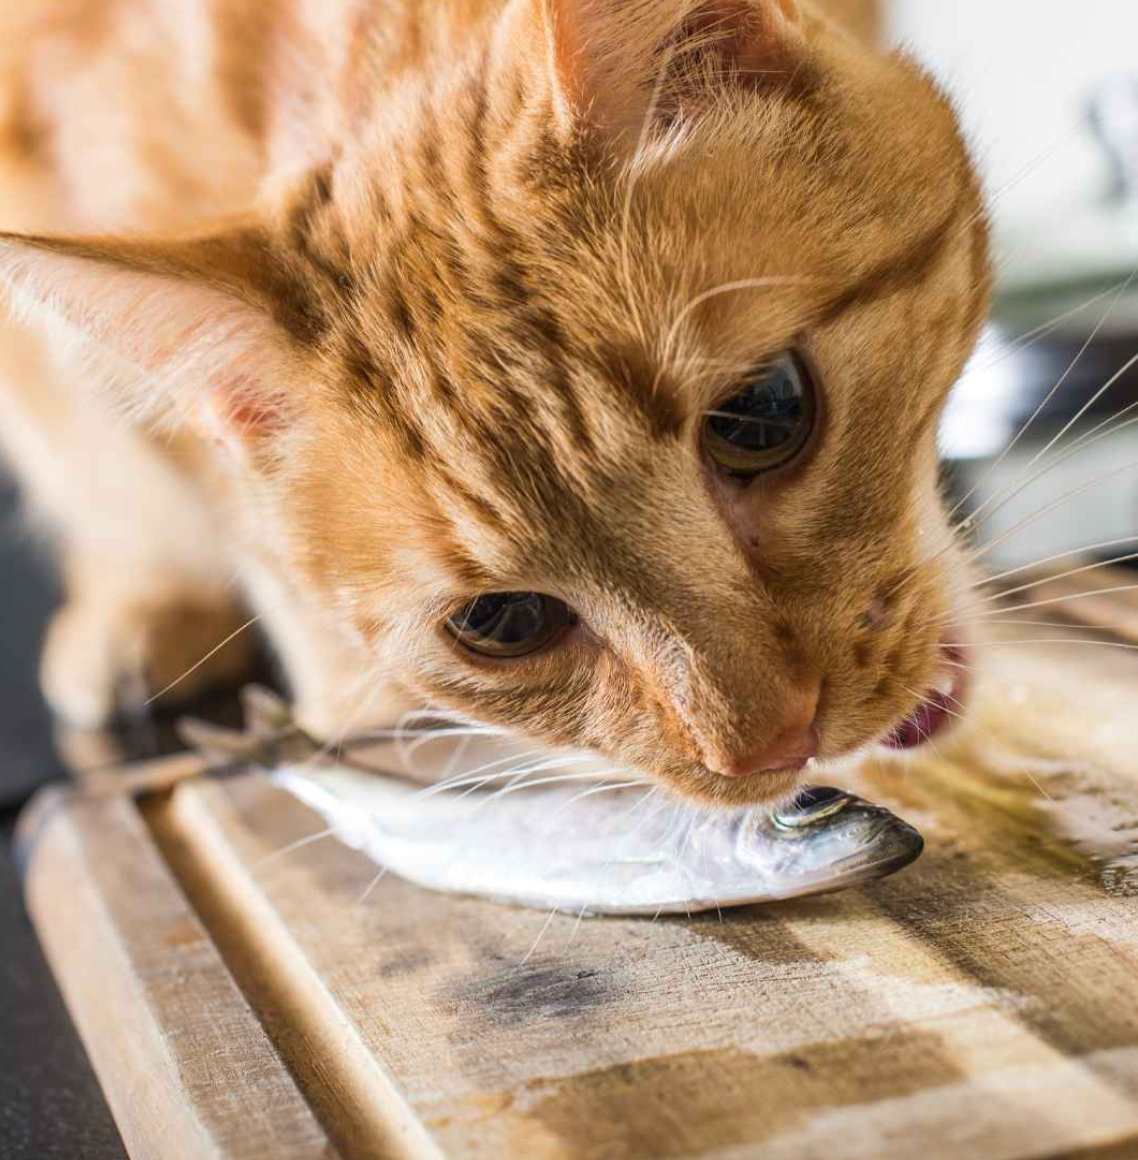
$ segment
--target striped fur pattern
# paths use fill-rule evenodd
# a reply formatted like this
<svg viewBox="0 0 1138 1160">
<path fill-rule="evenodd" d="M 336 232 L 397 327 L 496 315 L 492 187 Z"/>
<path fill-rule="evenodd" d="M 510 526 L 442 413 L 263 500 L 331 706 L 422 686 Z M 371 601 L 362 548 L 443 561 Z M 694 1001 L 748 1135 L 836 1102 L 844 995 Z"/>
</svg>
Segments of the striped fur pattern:
<svg viewBox="0 0 1138 1160">
<path fill-rule="evenodd" d="M 168 530 L 177 513 L 123 512 L 151 599 L 231 601 L 233 573 L 284 655 L 304 712 L 319 729 L 396 719 L 404 709 L 434 705 L 554 743 L 588 747 L 706 802 L 740 803 L 785 795 L 793 776 L 724 778 L 714 772 L 733 754 L 765 745 L 806 686 L 820 686 L 820 755 L 837 759 L 885 734 L 937 676 L 941 622 L 952 617 L 960 565 L 936 493 L 935 422 L 985 315 L 989 280 L 985 223 L 973 174 L 947 102 L 908 60 L 873 49 L 808 0 L 306 0 L 103 3 L 33 0 L 41 19 L 14 17 L 0 79 L 0 175 L 10 174 L 1 264 L 21 320 L 2 342 L 33 344 L 50 319 L 80 339 L 36 375 L 40 414 L 7 368 L 0 395 L 14 419 L 0 436 L 58 534 L 74 604 L 88 600 L 91 527 L 109 525 L 90 463 L 70 474 L 86 498 L 70 505 L 67 485 L 40 485 L 22 429 L 73 431 L 75 408 L 100 417 L 85 437 L 125 427 L 140 466 L 175 477 L 188 524 L 214 523 L 208 565 Z M 821 423 L 807 460 L 744 488 L 713 473 L 699 452 L 700 421 L 756 364 L 791 346 L 803 354 L 821 389 Z M 553 650 L 508 664 L 467 655 L 441 629 L 447 614 L 478 593 L 531 590 L 558 596 L 580 614 L 580 625 Z M 77 717 L 106 715 L 114 701 L 105 690 L 67 688 L 76 641 L 67 637 L 44 668 L 57 705 Z M 92 185 L 83 174 L 89 156 L 125 179 Z M 126 13 L 151 56 L 124 49 Z M 133 132 L 115 135 L 116 102 L 125 102 Z M 83 620 L 84 648 L 95 648 L 94 613 Z"/>
</svg>

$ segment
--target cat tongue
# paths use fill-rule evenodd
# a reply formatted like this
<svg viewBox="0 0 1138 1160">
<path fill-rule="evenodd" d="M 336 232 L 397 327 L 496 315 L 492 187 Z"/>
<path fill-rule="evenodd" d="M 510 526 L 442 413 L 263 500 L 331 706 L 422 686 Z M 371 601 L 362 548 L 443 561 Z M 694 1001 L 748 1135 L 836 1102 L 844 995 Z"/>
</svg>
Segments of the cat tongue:
<svg viewBox="0 0 1138 1160">
<path fill-rule="evenodd" d="M 891 748 L 901 750 L 913 749 L 925 743 L 948 724 L 953 715 L 950 704 L 951 695 L 933 689 L 926 695 L 926 699 L 886 737 L 885 744 Z"/>
<path fill-rule="evenodd" d="M 959 717 L 964 690 L 963 671 L 962 667 L 953 679 L 945 684 L 949 687 L 938 687 L 927 692 L 921 704 L 886 737 L 885 744 L 891 748 L 899 750 L 913 749 L 927 742 L 949 724 L 953 718 Z M 953 645 L 942 645 L 947 662 L 960 664 L 961 650 Z"/>
</svg>

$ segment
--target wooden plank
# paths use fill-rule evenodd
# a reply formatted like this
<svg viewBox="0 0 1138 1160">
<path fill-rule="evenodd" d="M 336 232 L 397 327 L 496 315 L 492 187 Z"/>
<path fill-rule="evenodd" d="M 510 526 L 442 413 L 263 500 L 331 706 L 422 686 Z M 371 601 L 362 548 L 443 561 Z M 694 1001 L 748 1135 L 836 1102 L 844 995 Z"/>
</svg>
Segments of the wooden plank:
<svg viewBox="0 0 1138 1160">
<path fill-rule="evenodd" d="M 255 779 L 226 786 L 185 786 L 176 795 L 171 821 L 210 863 L 223 848 L 256 871 L 229 864 L 217 888 L 252 897 L 274 914 L 336 1008 L 328 1023 L 346 1022 L 389 1072 L 444 1154 L 458 1156 L 736 1156 L 909 1156 L 918 1138 L 925 1156 L 1019 1157 L 1138 1138 L 1138 1104 L 1124 1076 L 1138 1065 L 1138 1007 L 1132 989 L 1138 917 L 1130 900 L 1105 901 L 1078 856 L 1048 852 L 1038 865 L 1018 847 L 1000 854 L 1001 839 L 1014 832 L 995 823 L 972 839 L 950 836 L 911 872 L 874 890 L 707 920 L 647 923 L 553 918 L 536 953 L 520 965 L 546 923 L 542 914 L 427 894 L 396 880 L 382 885 L 366 908 L 353 905 L 374 871 L 362 858 L 331 843 L 264 865 L 265 855 L 320 825 L 305 811 Z M 911 810 L 938 810 L 954 769 L 907 796 Z M 1112 928 L 1110 943 L 1093 932 L 1080 947 L 1080 981 L 1068 980 L 1072 942 L 1087 921 Z M 957 855 L 980 858 L 980 839 L 995 843 L 986 872 L 975 873 Z M 953 836 L 957 820 L 966 835 L 972 804 L 930 828 Z"/>
<path fill-rule="evenodd" d="M 351 1021 L 328 996 L 328 980 L 300 950 L 282 918 L 250 884 L 249 872 L 236 858 L 234 848 L 210 826 L 188 827 L 180 824 L 196 798 L 177 795 L 172 800 L 156 802 L 148 812 L 157 839 L 250 998 L 346 1155 L 371 1160 L 394 1158 L 437 1160 L 441 1157 L 391 1081 L 380 1056 L 368 1048 Z M 324 910 L 328 904 L 307 894 L 306 899 Z M 332 952 L 334 957 L 348 949 L 342 944 Z M 250 781 L 263 785 L 261 777 L 251 774 Z"/>
<path fill-rule="evenodd" d="M 886 1160 L 895 1158 L 1003 1160 L 1138 1155 L 1138 713 L 1138 653 L 1059 622 L 1045 629 L 992 626 L 972 723 L 921 756 L 869 762 L 843 781 L 915 821 L 927 836 L 927 853 L 913 868 L 872 888 L 777 906 L 679 920 L 588 919 L 581 921 L 429 892 L 386 878 L 359 904 L 375 876 L 373 864 L 330 838 L 295 846 L 324 823 L 257 774 L 222 783 L 186 782 L 144 812 L 158 848 L 240 988 L 210 1000 L 215 1022 L 233 1002 L 254 1012 L 343 1156 L 633 1160 L 652 1158 Z M 61 910 L 49 902 L 69 875 L 58 870 L 36 909 L 37 922 L 57 940 L 57 971 L 77 973 L 65 933 L 88 910 L 118 906 L 129 880 L 92 876 L 90 895 Z M 68 998 L 81 1011 L 100 1001 L 127 1021 L 137 998 L 125 989 L 103 1000 L 72 985 Z M 156 923 L 146 961 L 180 972 L 180 948 L 163 945 Z M 137 1090 L 145 1068 L 101 1069 L 108 1086 Z M 69 863 L 58 841 L 37 850 L 36 864 Z M 162 1074 L 177 1089 L 194 1066 L 192 1054 Z M 229 1073 L 232 1097 L 249 1106 L 260 1097 Z M 281 1145 L 278 1160 L 311 1154 Z M 165 1006 L 151 1002 L 148 1019 L 165 1019 Z M 105 1013 L 90 1033 L 107 1037 Z"/>
<path fill-rule="evenodd" d="M 281 1160 L 285 1157 L 330 1159 L 338 1155 L 297 1089 L 225 967 L 214 944 L 167 870 L 133 804 L 124 798 L 81 802 L 56 790 L 40 798 L 23 822 L 25 832 L 37 831 L 26 878 L 28 907 L 131 1156 L 167 1160 Z"/>
</svg>

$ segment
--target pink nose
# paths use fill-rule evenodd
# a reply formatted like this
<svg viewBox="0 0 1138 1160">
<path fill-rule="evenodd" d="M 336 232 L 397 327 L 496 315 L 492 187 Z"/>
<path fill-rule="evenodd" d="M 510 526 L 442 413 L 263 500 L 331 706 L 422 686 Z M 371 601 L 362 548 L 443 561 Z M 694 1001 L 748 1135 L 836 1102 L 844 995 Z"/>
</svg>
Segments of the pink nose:
<svg viewBox="0 0 1138 1160">
<path fill-rule="evenodd" d="M 818 737 L 815 723 L 818 697 L 817 690 L 792 694 L 787 700 L 785 724 L 764 746 L 724 756 L 714 767 L 721 774 L 728 777 L 742 777 L 756 774 L 800 770 L 817 754 Z"/>
</svg>

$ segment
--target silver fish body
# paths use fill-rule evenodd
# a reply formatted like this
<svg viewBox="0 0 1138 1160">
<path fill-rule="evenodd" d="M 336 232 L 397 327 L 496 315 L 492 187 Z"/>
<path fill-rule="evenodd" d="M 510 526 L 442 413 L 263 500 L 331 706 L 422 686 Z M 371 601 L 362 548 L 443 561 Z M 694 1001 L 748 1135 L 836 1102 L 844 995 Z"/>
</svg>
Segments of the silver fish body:
<svg viewBox="0 0 1138 1160">
<path fill-rule="evenodd" d="M 402 781 L 339 767 L 278 768 L 273 779 L 324 817 L 340 838 L 394 874 L 427 888 L 573 914 L 644 915 L 697 912 L 834 891 L 891 874 L 918 858 L 924 843 L 916 830 L 885 809 L 839 790 L 817 788 L 805 791 L 788 810 L 778 813 L 755 809 L 707 812 L 631 789 L 583 795 L 579 786 L 543 786 L 499 796 L 486 792 L 425 792 Z"/>
</svg>

